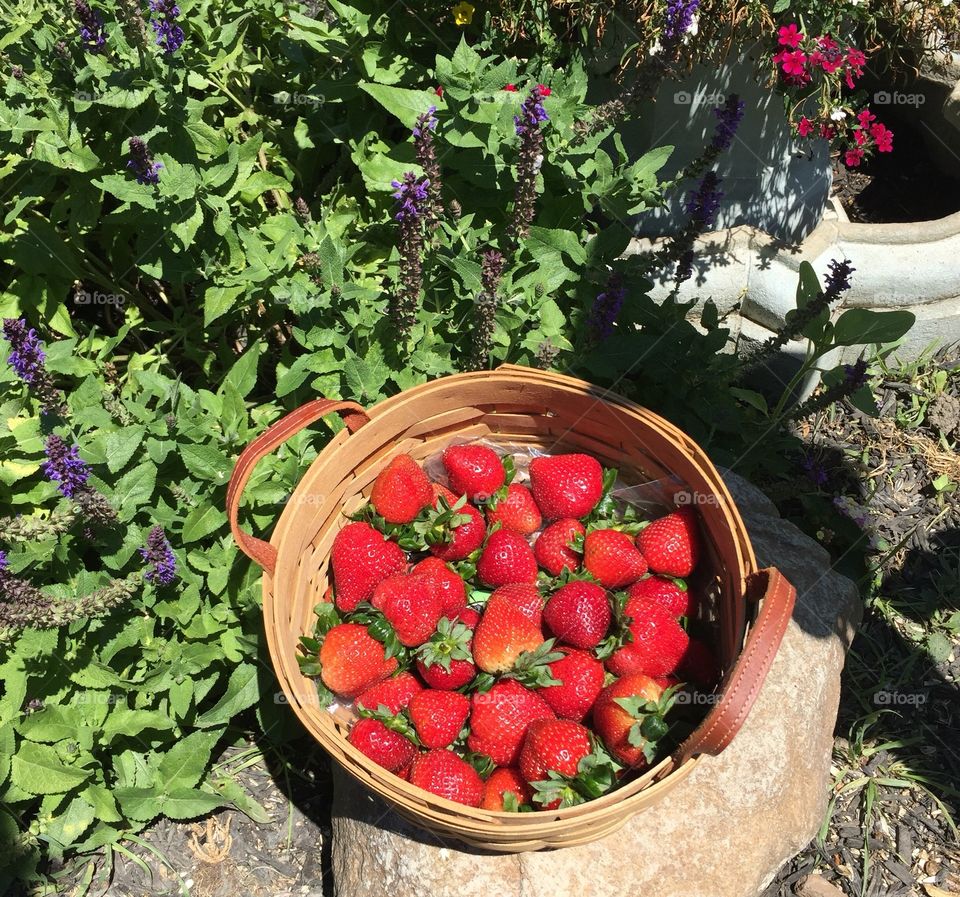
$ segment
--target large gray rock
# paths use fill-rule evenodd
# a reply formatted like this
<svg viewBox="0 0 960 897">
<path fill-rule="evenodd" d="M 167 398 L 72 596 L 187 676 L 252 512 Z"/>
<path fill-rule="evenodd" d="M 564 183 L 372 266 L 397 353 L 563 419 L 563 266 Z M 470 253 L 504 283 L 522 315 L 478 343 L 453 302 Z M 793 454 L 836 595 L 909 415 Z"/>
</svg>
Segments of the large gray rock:
<svg viewBox="0 0 960 897">
<path fill-rule="evenodd" d="M 634 818 L 617 834 L 581 847 L 516 855 L 483 854 L 440 839 L 407 823 L 345 774 L 338 772 L 335 779 L 332 858 L 336 897 L 579 897 L 584 894 L 635 894 L 652 897 L 752 897 L 763 891 L 781 865 L 812 839 L 822 819 L 829 789 L 829 769 L 844 653 L 859 619 L 860 608 L 854 583 L 830 570 L 829 554 L 790 523 L 782 520 L 770 500 L 741 478 L 729 473 L 726 478 L 750 531 L 761 565 L 777 565 L 798 589 L 797 608 L 773 668 L 741 733 L 719 758 L 707 758 L 659 804 Z"/>
</svg>

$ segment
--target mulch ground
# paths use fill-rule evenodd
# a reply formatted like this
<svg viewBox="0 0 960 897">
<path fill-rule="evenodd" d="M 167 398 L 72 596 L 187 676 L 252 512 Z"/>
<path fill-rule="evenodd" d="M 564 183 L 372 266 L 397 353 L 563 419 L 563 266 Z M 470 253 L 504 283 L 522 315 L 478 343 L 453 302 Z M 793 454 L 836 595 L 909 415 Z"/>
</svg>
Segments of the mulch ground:
<svg viewBox="0 0 960 897">
<path fill-rule="evenodd" d="M 798 434 L 810 444 L 811 470 L 823 492 L 857 520 L 872 541 L 865 560 L 873 566 L 872 581 L 863 584 L 869 607 L 845 669 L 834 756 L 834 785 L 829 811 L 819 837 L 780 871 L 763 897 L 811 894 L 809 877 L 850 897 L 945 897 L 960 893 L 960 845 L 954 823 L 960 802 L 960 499 L 944 483 L 960 484 L 960 353 L 935 359 L 921 376 L 887 378 L 878 389 L 879 418 L 870 418 L 845 403 L 799 424 Z M 249 766 L 238 749 L 233 773 L 270 817 L 268 822 L 255 822 L 237 810 L 225 810 L 200 823 L 159 822 L 141 835 L 144 846 L 127 843 L 131 856 L 115 854 L 113 864 L 97 859 L 89 894 L 113 897 L 237 897 L 330 897 L 330 774 L 324 753 L 305 743 L 267 752 Z M 88 866 L 61 880 L 61 894 L 71 894 Z"/>
<path fill-rule="evenodd" d="M 942 897 L 960 893 L 960 846 L 954 821 L 960 808 L 960 544 L 960 501 L 955 490 L 960 482 L 960 355 L 941 355 L 910 383 L 891 375 L 878 390 L 879 418 L 870 418 L 846 403 L 802 423 L 799 431 L 811 447 L 812 471 L 825 493 L 838 495 L 837 504 L 862 524 L 872 543 L 866 558 L 873 581 L 867 583 L 868 607 L 845 670 L 834 757 L 835 782 L 829 814 L 817 840 L 781 870 L 763 897 L 783 897 L 803 892 L 804 882 L 812 874 L 851 897 Z"/>
</svg>

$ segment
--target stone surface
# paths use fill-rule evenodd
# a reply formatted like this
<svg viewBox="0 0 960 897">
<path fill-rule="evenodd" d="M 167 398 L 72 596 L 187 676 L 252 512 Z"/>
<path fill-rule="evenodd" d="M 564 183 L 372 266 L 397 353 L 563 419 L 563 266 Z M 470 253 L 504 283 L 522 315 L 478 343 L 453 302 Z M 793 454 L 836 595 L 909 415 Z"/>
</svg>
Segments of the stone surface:
<svg viewBox="0 0 960 897">
<path fill-rule="evenodd" d="M 798 897 L 843 897 L 843 892 L 819 875 L 810 875 L 801 883 L 796 892 Z"/>
<path fill-rule="evenodd" d="M 799 590 L 797 608 L 774 666 L 741 733 L 719 758 L 707 758 L 657 805 L 633 818 L 619 833 L 582 847 L 516 855 L 485 854 L 445 843 L 405 822 L 342 772 L 335 776 L 332 856 L 335 893 L 340 897 L 578 897 L 584 894 L 640 894 L 647 897 L 754 897 L 764 889 L 782 863 L 799 851 L 816 833 L 826 806 L 834 724 L 839 696 L 839 677 L 848 644 L 860 615 L 854 584 L 830 570 L 827 552 L 780 517 L 767 497 L 733 473 L 726 479 L 748 525 L 761 565 L 777 564 Z"/>
</svg>

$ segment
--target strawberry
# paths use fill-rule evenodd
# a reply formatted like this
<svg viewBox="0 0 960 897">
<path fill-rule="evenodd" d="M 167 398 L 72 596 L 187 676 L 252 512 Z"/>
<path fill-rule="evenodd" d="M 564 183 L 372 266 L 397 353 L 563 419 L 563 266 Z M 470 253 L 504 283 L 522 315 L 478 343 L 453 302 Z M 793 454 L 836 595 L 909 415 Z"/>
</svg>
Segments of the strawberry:
<svg viewBox="0 0 960 897">
<path fill-rule="evenodd" d="M 686 577 L 692 573 L 698 562 L 701 549 L 701 539 L 697 524 L 695 513 L 692 508 L 686 507 L 651 522 L 637 537 L 637 543 L 647 562 L 651 571 L 669 576 Z"/>
<path fill-rule="evenodd" d="M 543 605 L 543 598 L 537 586 L 532 583 L 513 583 L 498 587 L 492 594 L 504 598 L 539 627 L 541 625 Z"/>
<path fill-rule="evenodd" d="M 374 606 L 379 607 L 392 626 L 400 643 L 408 647 L 416 647 L 426 641 L 434 631 L 443 613 L 437 587 L 431 578 L 420 575 L 407 574 L 393 577 L 378 586 L 373 599 Z"/>
<path fill-rule="evenodd" d="M 434 581 L 438 589 L 437 593 L 442 605 L 443 615 L 452 618 L 466 606 L 466 586 L 462 578 L 448 567 L 444 561 L 437 557 L 432 556 L 422 560 L 412 568 L 412 573 L 427 576 Z"/>
<path fill-rule="evenodd" d="M 468 445 L 451 445 L 443 451 L 442 460 L 448 476 L 451 489 L 458 495 L 466 494 L 470 501 L 486 501 L 505 484 L 506 471 L 499 455 L 489 447 L 473 444 Z"/>
<path fill-rule="evenodd" d="M 584 568 L 608 589 L 619 589 L 636 581 L 647 572 L 647 563 L 630 535 L 616 530 L 597 530 L 587 534 L 584 543 Z"/>
<path fill-rule="evenodd" d="M 632 598 L 642 597 L 661 605 L 667 609 L 676 617 L 689 617 L 695 615 L 696 609 L 694 597 L 682 580 L 678 581 L 655 575 L 643 578 L 632 585 L 627 590 L 627 594 Z"/>
<path fill-rule="evenodd" d="M 444 561 L 455 561 L 464 559 L 481 547 L 486 536 L 486 525 L 483 515 L 474 507 L 456 496 L 444 487 L 434 484 L 434 488 L 437 495 L 434 505 L 434 511 L 427 515 L 427 519 L 414 524 L 415 528 L 424 538 L 431 553 Z"/>
<path fill-rule="evenodd" d="M 476 770 L 468 763 L 452 751 L 441 748 L 417 755 L 412 764 L 409 777 L 410 783 L 427 791 L 452 801 L 474 807 L 479 807 L 483 796 L 484 784 Z"/>
<path fill-rule="evenodd" d="M 402 454 L 393 458 L 377 477 L 374 483 L 370 499 L 375 511 L 389 523 L 396 524 L 406 524 L 412 522 L 423 508 L 431 504 L 433 497 L 433 491 L 426 475 L 413 458 L 407 454 Z"/>
<path fill-rule="evenodd" d="M 539 689 L 538 693 L 548 704 L 558 717 L 580 721 L 587 715 L 604 685 L 605 672 L 603 663 L 586 652 L 569 648 L 561 648 L 557 650 L 564 657 L 549 664 L 549 673 L 552 678 L 558 681 L 560 685 L 548 686 Z"/>
<path fill-rule="evenodd" d="M 710 647 L 700 639 L 690 638 L 689 645 L 680 662 L 679 673 L 684 679 L 702 687 L 713 687 L 720 678 L 721 671 L 718 659 Z"/>
<path fill-rule="evenodd" d="M 395 676 L 382 681 L 363 691 L 356 700 L 355 705 L 356 709 L 364 708 L 371 711 L 376 711 L 381 706 L 385 707 L 394 715 L 399 714 L 409 703 L 414 694 L 421 691 L 423 687 L 412 673 L 404 671 Z"/>
<path fill-rule="evenodd" d="M 335 626 L 327 632 L 319 653 L 322 681 L 331 691 L 345 698 L 353 699 L 373 685 L 391 675 L 397 668 L 398 663 L 396 657 L 386 658 L 384 645 L 369 635 L 365 626 L 353 623 L 343 623 Z"/>
<path fill-rule="evenodd" d="M 533 458 L 529 467 L 531 490 L 543 517 L 548 520 L 556 520 L 562 518 L 581 518 L 592 511 L 601 498 L 603 489 L 603 470 L 596 458 L 583 454 L 563 454 Z"/>
<path fill-rule="evenodd" d="M 344 612 L 354 611 L 359 603 L 370 599 L 377 584 L 390 575 L 403 571 L 407 565 L 406 555 L 396 543 L 388 540 L 379 532 L 365 522 L 351 522 L 339 531 L 334 540 L 331 552 L 331 566 L 335 588 L 335 602 L 338 609 Z"/>
<path fill-rule="evenodd" d="M 436 632 L 417 651 L 416 667 L 422 679 L 433 689 L 452 690 L 459 688 L 472 680 L 478 672 L 471 653 L 473 633 L 466 623 L 441 617 Z M 466 608 L 461 614 L 476 613 Z"/>
<path fill-rule="evenodd" d="M 516 765 L 528 726 L 537 719 L 554 719 L 554 713 L 539 695 L 512 679 L 505 679 L 495 684 L 486 693 L 476 692 L 471 696 L 470 732 L 467 741 L 469 750 L 489 756 L 498 767 Z"/>
<path fill-rule="evenodd" d="M 592 751 L 588 729 L 573 720 L 542 719 L 533 722 L 529 727 L 522 747 L 519 764 L 520 772 L 528 783 L 547 780 L 550 771 L 572 778 L 577 775 L 579 762 Z"/>
<path fill-rule="evenodd" d="M 445 748 L 451 745 L 458 737 L 468 717 L 470 710 L 470 698 L 455 691 L 429 689 L 420 691 L 411 699 L 408 710 L 410 720 L 422 745 L 429 749 Z"/>
<path fill-rule="evenodd" d="M 495 500 L 487 509 L 487 523 L 491 526 L 499 522 L 503 528 L 524 535 L 529 535 L 541 528 L 542 517 L 531 492 L 524 486 L 517 484 L 510 484 L 506 496 Z"/>
<path fill-rule="evenodd" d="M 556 521 L 545 528 L 538 538 L 534 546 L 535 557 L 539 565 L 545 569 L 551 576 L 559 576 L 563 569 L 569 569 L 572 573 L 579 568 L 581 551 L 570 546 L 578 537 L 582 539 L 585 533 L 585 528 L 580 522 L 572 518 L 565 518 Z"/>
<path fill-rule="evenodd" d="M 532 549 L 522 536 L 508 530 L 498 530 L 490 535 L 477 563 L 477 573 L 481 582 L 494 588 L 511 583 L 533 583 L 537 580 L 538 568 Z"/>
<path fill-rule="evenodd" d="M 483 799 L 481 804 L 482 808 L 494 811 L 510 811 L 515 812 L 519 807 L 530 803 L 532 794 L 528 785 L 517 768 L 509 767 L 499 767 L 493 771 L 485 783 Z"/>
<path fill-rule="evenodd" d="M 613 756 L 627 766 L 644 767 L 654 759 L 657 742 L 667 733 L 668 727 L 663 718 L 672 703 L 670 699 L 662 700 L 663 690 L 654 680 L 644 674 L 629 674 L 617 680 L 602 691 L 593 708 L 593 727 Z"/>
<path fill-rule="evenodd" d="M 401 734 L 390 729 L 382 721 L 371 718 L 361 718 L 354 723 L 348 735 L 348 741 L 362 753 L 391 772 L 397 772 L 410 763 L 417 753 L 416 745 Z"/>
<path fill-rule="evenodd" d="M 624 608 L 624 617 L 629 619 L 628 627 L 632 639 L 614 652 L 606 661 L 607 668 L 616 675 L 626 675 L 630 673 L 643 673 L 649 676 L 663 676 L 673 674 L 678 668 L 688 649 L 689 637 L 672 613 L 661 605 L 641 597 L 629 599 Z"/>
<path fill-rule="evenodd" d="M 544 610 L 543 618 L 546 624 L 559 641 L 579 648 L 590 649 L 596 647 L 606 634 L 611 620 L 611 609 L 606 591 L 598 584 L 587 581 L 574 581 L 558 589 L 549 599 Z"/>
<path fill-rule="evenodd" d="M 544 642 L 541 628 L 506 598 L 494 593 L 487 602 L 486 608 L 474 632 L 473 645 L 474 661 L 480 669 L 490 673 L 502 673 L 509 670 L 523 652 L 533 651 Z"/>
<path fill-rule="evenodd" d="M 478 611 L 470 607 L 466 607 L 458 612 L 455 618 L 455 622 L 461 622 L 471 630 L 474 630 L 480 619 L 480 615 Z"/>
</svg>

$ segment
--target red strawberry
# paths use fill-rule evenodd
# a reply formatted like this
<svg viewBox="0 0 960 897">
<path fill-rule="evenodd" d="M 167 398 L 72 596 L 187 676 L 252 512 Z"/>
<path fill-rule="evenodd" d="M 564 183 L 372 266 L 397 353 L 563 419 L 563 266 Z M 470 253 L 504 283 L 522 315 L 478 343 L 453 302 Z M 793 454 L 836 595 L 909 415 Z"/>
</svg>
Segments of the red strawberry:
<svg viewBox="0 0 960 897">
<path fill-rule="evenodd" d="M 437 557 L 432 556 L 424 559 L 413 567 L 412 573 L 428 576 L 435 582 L 439 590 L 437 594 L 441 602 L 444 616 L 452 618 L 466 606 L 466 587 L 462 578 L 448 567 L 444 561 Z"/>
<path fill-rule="evenodd" d="M 443 690 L 423 690 L 414 695 L 408 707 L 408 714 L 422 745 L 429 749 L 448 747 L 456 740 L 468 717 L 470 710 L 470 698 L 455 691 Z"/>
<path fill-rule="evenodd" d="M 348 741 L 361 752 L 380 765 L 392 772 L 397 772 L 410 763 L 417 753 L 416 746 L 405 736 L 388 728 L 381 721 L 371 718 L 361 718 L 354 723 L 348 735 Z"/>
<path fill-rule="evenodd" d="M 617 675 L 640 673 L 656 677 L 674 674 L 688 650 L 689 637 L 672 613 L 663 606 L 642 598 L 629 598 L 624 609 L 624 616 L 631 618 L 628 627 L 633 639 L 614 652 L 606 662 L 607 668 Z"/>
<path fill-rule="evenodd" d="M 584 545 L 584 568 L 588 571 L 608 589 L 619 589 L 636 581 L 647 572 L 647 562 L 636 546 L 632 537 L 622 532 L 614 530 L 596 530 L 586 535 Z"/>
<path fill-rule="evenodd" d="M 539 689 L 538 693 L 548 704 L 558 717 L 580 721 L 587 715 L 603 687 L 605 675 L 603 663 L 588 653 L 570 648 L 561 648 L 557 651 L 565 656 L 561 659 L 548 664 L 550 676 L 559 681 L 561 685 L 547 686 Z"/>
<path fill-rule="evenodd" d="M 422 594 L 428 594 L 439 603 L 438 588 L 433 579 L 409 573 L 393 574 L 377 584 L 369 600 L 376 609 L 383 611 L 388 602 L 398 599 L 408 598 Z"/>
<path fill-rule="evenodd" d="M 642 674 L 631 674 L 620 678 L 602 691 L 593 708 L 593 728 L 616 759 L 630 766 L 646 766 L 651 758 L 656 738 L 641 738 L 638 744 L 632 744 L 630 738 L 631 731 L 637 726 L 634 738 L 641 734 L 640 729 L 646 719 L 654 719 L 648 725 L 653 735 L 665 733 L 666 724 L 660 725 L 655 721 L 659 718 L 661 723 L 664 710 L 652 711 L 642 709 L 647 701 L 659 704 L 663 689 L 651 678 Z"/>
<path fill-rule="evenodd" d="M 388 677 L 398 668 L 396 657 L 387 658 L 382 644 L 367 633 L 366 627 L 358 624 L 345 623 L 336 625 L 327 632 L 319 653 L 322 681 L 331 691 L 346 698 L 353 699 L 379 681 Z"/>
<path fill-rule="evenodd" d="M 518 534 L 507 530 L 498 530 L 490 535 L 477 563 L 477 573 L 481 582 L 494 588 L 503 585 L 514 583 L 533 583 L 537 580 L 538 567 L 532 550 L 524 538 Z"/>
<path fill-rule="evenodd" d="M 534 722 L 529 726 L 520 755 L 519 767 L 522 775 L 529 783 L 547 780 L 550 771 L 572 778 L 578 774 L 578 763 L 592 752 L 588 729 L 573 720 L 556 720 L 542 719 Z"/>
<path fill-rule="evenodd" d="M 426 475 L 413 458 L 407 454 L 402 454 L 393 458 L 375 480 L 371 494 L 370 501 L 377 513 L 389 523 L 404 524 L 412 522 L 421 510 L 431 504 L 433 497 L 431 485 Z"/>
<path fill-rule="evenodd" d="M 355 707 L 375 711 L 381 706 L 387 707 L 392 715 L 396 715 L 408 705 L 413 695 L 422 690 L 422 686 L 412 673 L 404 671 L 363 691 L 356 700 Z"/>
<path fill-rule="evenodd" d="M 471 607 L 467 607 L 458 612 L 455 618 L 455 622 L 460 622 L 473 631 L 480 619 L 480 613 Z"/>
<path fill-rule="evenodd" d="M 388 540 L 379 532 L 365 522 L 351 522 L 339 531 L 334 540 L 331 552 L 331 566 L 335 588 L 335 602 L 338 609 L 345 612 L 353 611 L 359 603 L 370 599 L 377 584 L 390 575 L 404 570 L 407 565 L 406 555 L 396 543 Z"/>
<path fill-rule="evenodd" d="M 436 632 L 417 651 L 416 667 L 421 677 L 431 688 L 445 690 L 454 690 L 470 682 L 478 672 L 471 653 L 473 633 L 466 623 L 441 617 Z M 476 613 L 466 608 L 461 614 Z"/>
<path fill-rule="evenodd" d="M 498 587 L 492 594 L 504 598 L 539 627 L 541 623 L 544 600 L 537 586 L 532 583 L 514 583 Z"/>
<path fill-rule="evenodd" d="M 549 599 L 544 610 L 544 621 L 559 641 L 579 648 L 592 649 L 604 638 L 611 622 L 611 610 L 607 593 L 601 586 L 589 581 L 574 581 L 560 588 Z"/>
<path fill-rule="evenodd" d="M 497 683 L 486 693 L 475 692 L 471 698 L 470 732 L 467 741 L 469 750 L 487 755 L 499 766 L 516 765 L 528 726 L 537 719 L 554 719 L 554 713 L 539 695 L 512 679 L 505 679 Z"/>
<path fill-rule="evenodd" d="M 383 615 L 392 625 L 401 644 L 410 647 L 416 647 L 424 643 L 435 630 L 442 615 L 442 606 L 429 580 L 425 578 L 410 576 L 409 580 L 422 580 L 412 584 L 401 594 L 394 594 L 388 597 L 383 607 Z"/>
<path fill-rule="evenodd" d="M 701 540 L 695 513 L 692 508 L 686 507 L 653 521 L 637 536 L 637 543 L 649 566 L 653 572 L 676 577 L 687 577 L 692 573 L 698 562 L 701 549 Z"/>
<path fill-rule="evenodd" d="M 553 576 L 558 576 L 565 568 L 573 572 L 579 568 L 581 558 L 579 552 L 570 547 L 575 538 L 584 536 L 585 528 L 580 522 L 572 518 L 564 518 L 549 525 L 541 533 L 534 546 L 535 557 L 539 565 Z"/>
<path fill-rule="evenodd" d="M 442 455 L 442 460 L 448 476 L 451 489 L 458 495 L 466 494 L 471 501 L 485 501 L 504 485 L 506 474 L 501 457 L 489 447 L 472 444 L 470 445 L 452 445 L 445 449 Z"/>
<path fill-rule="evenodd" d="M 449 800 L 474 807 L 479 807 L 483 796 L 484 784 L 476 770 L 468 763 L 452 751 L 443 749 L 419 754 L 414 760 L 410 770 L 409 780 L 411 784 Z"/>
<path fill-rule="evenodd" d="M 691 638 L 688 647 L 681 660 L 679 667 L 679 674 L 685 681 L 689 681 L 701 687 L 713 687 L 720 678 L 721 671 L 718 659 L 710 647 L 704 642 L 699 639 Z"/>
<path fill-rule="evenodd" d="M 503 528 L 524 535 L 532 534 L 540 528 L 542 521 L 540 512 L 531 492 L 524 486 L 517 484 L 511 484 L 505 497 L 498 500 L 487 509 L 487 520 L 490 527 L 499 522 Z"/>
<path fill-rule="evenodd" d="M 601 498 L 603 487 L 603 470 L 596 458 L 583 454 L 564 454 L 534 458 L 529 467 L 531 490 L 544 518 L 550 520 L 565 518 L 580 518 L 591 512 Z"/>
<path fill-rule="evenodd" d="M 474 632 L 473 645 L 474 661 L 480 669 L 492 673 L 502 673 L 511 669 L 519 656 L 526 651 L 533 651 L 544 642 L 541 628 L 506 598 L 494 593 L 487 602 L 486 608 Z"/>
<path fill-rule="evenodd" d="M 520 773 L 518 769 L 510 767 L 501 767 L 494 770 L 485 783 L 483 800 L 481 804 L 482 808 L 494 811 L 503 811 L 509 808 L 504 805 L 511 802 L 510 798 L 504 799 L 510 793 L 513 797 L 512 803 L 517 807 L 530 803 L 532 795 L 530 788 Z"/>
<path fill-rule="evenodd" d="M 459 501 L 458 497 L 442 486 L 433 483 L 437 496 L 434 506 L 436 512 L 427 523 L 417 524 L 422 530 L 431 553 L 444 561 L 455 561 L 464 559 L 481 547 L 486 536 L 486 525 L 483 515 L 473 506 L 465 503 L 453 510 Z"/>
<path fill-rule="evenodd" d="M 631 598 L 642 597 L 661 605 L 667 609 L 676 617 L 692 617 L 696 612 L 695 602 L 692 594 L 685 584 L 681 587 L 676 581 L 658 576 L 649 576 L 631 585 L 627 592 Z"/>
</svg>

